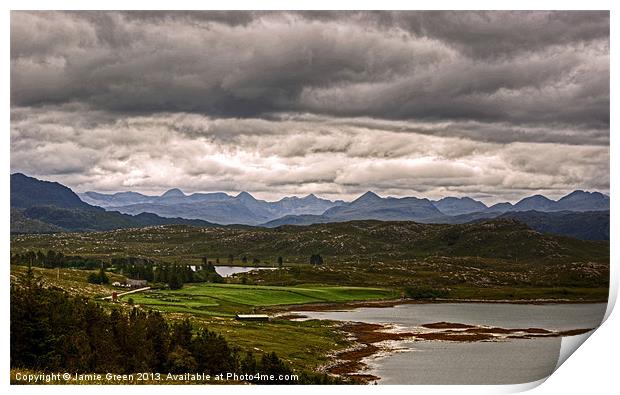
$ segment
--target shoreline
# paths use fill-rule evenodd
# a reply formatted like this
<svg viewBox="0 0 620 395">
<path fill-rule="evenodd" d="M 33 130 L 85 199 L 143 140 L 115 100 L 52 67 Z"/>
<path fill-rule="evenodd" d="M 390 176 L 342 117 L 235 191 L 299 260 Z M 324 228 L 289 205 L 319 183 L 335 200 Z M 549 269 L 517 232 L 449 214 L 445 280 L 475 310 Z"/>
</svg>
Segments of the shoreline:
<svg viewBox="0 0 620 395">
<path fill-rule="evenodd" d="M 391 355 L 399 349 L 388 343 L 390 341 L 428 341 L 473 342 L 505 341 L 512 339 L 531 339 L 543 337 L 557 337 L 578 335 L 593 330 L 593 328 L 556 331 L 539 328 L 506 328 L 445 322 L 426 323 L 415 330 L 406 329 L 402 332 L 394 331 L 395 327 L 389 324 L 350 321 L 328 320 L 336 324 L 339 331 L 343 332 L 354 343 L 351 347 L 328 354 L 334 360 L 320 369 L 329 374 L 351 379 L 357 384 L 374 384 L 382 378 L 366 372 L 368 366 L 363 360 L 382 354 Z M 492 301 L 478 300 L 455 300 L 442 299 L 419 301 L 421 300 L 387 300 L 335 303 L 317 303 L 302 305 L 281 306 L 270 310 L 282 312 L 273 318 L 291 320 L 309 317 L 290 311 L 329 311 L 367 307 L 392 307 L 405 304 L 474 303 L 521 304 L 535 305 L 552 304 L 567 304 L 608 303 L 597 301 L 529 300 L 496 300 Z"/>
<path fill-rule="evenodd" d="M 368 384 L 379 381 L 381 377 L 363 372 L 369 367 L 363 360 L 383 353 L 387 355 L 394 353 L 397 349 L 384 344 L 387 341 L 442 341 L 463 343 L 478 342 L 491 342 L 504 341 L 512 339 L 530 339 L 546 337 L 558 337 L 579 335 L 594 330 L 594 328 L 578 329 L 555 331 L 539 328 L 510 329 L 498 327 L 492 327 L 463 324 L 459 323 L 439 322 L 421 325 L 422 331 L 411 331 L 399 332 L 389 331 L 394 328 L 388 324 L 369 323 L 348 321 L 332 321 L 339 324 L 339 329 L 355 340 L 353 346 L 333 354 L 335 361 L 331 364 L 323 367 L 324 371 L 331 374 L 352 379 L 357 384 Z"/>
<path fill-rule="evenodd" d="M 363 301 L 339 302 L 323 302 L 300 304 L 269 306 L 262 308 L 261 311 L 278 313 L 278 312 L 301 311 L 328 311 L 369 307 L 393 307 L 398 305 L 411 304 L 431 304 L 454 303 L 478 303 L 501 304 L 539 305 L 552 304 L 607 304 L 609 300 L 581 300 L 547 299 L 524 299 L 514 300 L 500 299 L 496 300 L 478 299 L 430 299 L 426 300 L 408 299 L 384 299 L 386 300 Z"/>
<path fill-rule="evenodd" d="M 380 324 L 374 324 L 358 322 L 339 322 L 339 329 L 348 335 L 348 337 L 354 339 L 354 345 L 344 350 L 337 352 L 333 355 L 335 360 L 332 364 L 324 367 L 324 369 L 327 373 L 352 379 L 357 384 L 368 384 L 373 381 L 377 381 L 381 379 L 380 377 L 362 372 L 368 367 L 362 360 L 382 352 L 391 353 L 395 349 L 377 344 L 382 342 L 406 340 L 414 337 L 414 333 L 406 332 L 386 332 L 390 329 L 388 325 Z"/>
</svg>

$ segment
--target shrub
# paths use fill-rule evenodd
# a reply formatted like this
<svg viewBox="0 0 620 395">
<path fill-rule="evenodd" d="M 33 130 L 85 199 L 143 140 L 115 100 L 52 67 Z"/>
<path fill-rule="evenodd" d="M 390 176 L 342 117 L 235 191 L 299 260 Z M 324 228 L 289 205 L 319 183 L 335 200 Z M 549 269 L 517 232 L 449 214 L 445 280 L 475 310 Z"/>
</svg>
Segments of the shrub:
<svg viewBox="0 0 620 395">
<path fill-rule="evenodd" d="M 444 298 L 448 296 L 449 292 L 443 289 L 437 289 L 429 287 L 406 287 L 404 291 L 406 297 L 413 299 L 425 299 Z"/>
</svg>

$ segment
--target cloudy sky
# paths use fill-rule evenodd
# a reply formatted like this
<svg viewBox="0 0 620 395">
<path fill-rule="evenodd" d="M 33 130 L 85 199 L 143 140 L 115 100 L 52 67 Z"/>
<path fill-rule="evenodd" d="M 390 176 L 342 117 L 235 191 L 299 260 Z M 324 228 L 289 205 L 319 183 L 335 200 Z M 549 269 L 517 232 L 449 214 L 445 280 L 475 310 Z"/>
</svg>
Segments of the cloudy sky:
<svg viewBox="0 0 620 395">
<path fill-rule="evenodd" d="M 11 171 L 57 181 L 81 191 L 111 192 L 129 190 L 155 194 L 177 186 L 186 192 L 246 190 L 264 199 L 311 193 L 326 197 L 349 199 L 369 189 L 382 195 L 431 197 L 470 195 L 489 203 L 541 193 L 554 198 L 576 189 L 609 191 L 609 12 L 306 12 L 302 13 L 262 12 L 11 12 Z"/>
</svg>

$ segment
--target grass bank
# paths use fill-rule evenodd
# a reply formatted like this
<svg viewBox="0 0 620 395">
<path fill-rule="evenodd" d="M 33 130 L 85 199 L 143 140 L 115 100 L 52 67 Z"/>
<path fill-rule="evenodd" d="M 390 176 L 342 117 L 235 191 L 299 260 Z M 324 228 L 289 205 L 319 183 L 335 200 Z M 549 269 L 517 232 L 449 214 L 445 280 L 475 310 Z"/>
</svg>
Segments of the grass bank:
<svg viewBox="0 0 620 395">
<path fill-rule="evenodd" d="M 154 290 L 125 297 L 126 301 L 131 297 L 134 303 L 166 312 L 191 313 L 200 315 L 223 316 L 231 316 L 238 313 L 246 313 L 259 310 L 264 307 L 287 305 L 297 305 L 311 303 L 341 303 L 355 301 L 368 301 L 390 299 L 397 297 L 398 292 L 394 290 L 368 287 L 310 285 L 286 286 L 269 286 L 230 284 L 204 284 L 185 285 L 181 290 Z"/>
</svg>

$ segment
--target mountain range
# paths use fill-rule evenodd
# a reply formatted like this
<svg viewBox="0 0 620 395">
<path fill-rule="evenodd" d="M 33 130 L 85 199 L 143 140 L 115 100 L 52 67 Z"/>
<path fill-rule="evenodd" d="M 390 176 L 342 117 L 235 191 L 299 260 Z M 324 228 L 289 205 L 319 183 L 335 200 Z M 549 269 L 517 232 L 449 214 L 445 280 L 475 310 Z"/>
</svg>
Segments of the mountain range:
<svg viewBox="0 0 620 395">
<path fill-rule="evenodd" d="M 178 189 L 172 189 L 159 196 L 149 196 L 133 192 L 123 192 L 112 194 L 103 194 L 95 192 L 87 192 L 79 195 L 83 200 L 92 204 L 130 214 L 150 212 L 166 217 L 171 216 L 200 219 L 219 224 L 241 224 L 268 227 L 278 227 L 284 225 L 305 225 L 356 220 L 413 221 L 421 223 L 447 223 L 451 224 L 466 223 L 491 219 L 498 217 L 516 219 L 541 232 L 552 233 L 590 240 L 609 240 L 609 196 L 600 193 L 577 190 L 556 201 L 541 195 L 528 196 L 514 204 L 505 202 L 489 206 L 470 197 L 445 197 L 439 200 L 411 197 L 396 198 L 392 197 L 381 197 L 370 191 L 350 202 L 332 201 L 311 195 L 301 198 L 288 196 L 274 203 L 256 199 L 245 191 L 235 196 L 224 193 L 195 193 L 188 196 Z"/>
<path fill-rule="evenodd" d="M 169 190 L 160 196 L 150 196 L 132 192 L 123 192 L 112 194 L 103 194 L 95 192 L 86 192 L 78 195 L 85 202 L 110 210 L 114 210 L 127 214 L 139 214 L 145 212 L 153 213 L 165 217 L 181 217 L 189 219 L 200 219 L 224 225 L 233 224 L 256 225 L 289 215 L 298 215 L 305 214 L 318 215 L 322 214 L 328 209 L 345 203 L 341 201 L 332 201 L 319 198 L 312 194 L 302 197 L 286 197 L 274 203 L 256 199 L 247 192 L 242 192 L 235 196 L 224 193 L 195 193 L 188 196 L 177 188 Z"/>
<path fill-rule="evenodd" d="M 43 181 L 20 173 L 11 174 L 10 186 L 11 224 L 11 233 L 43 233 L 63 231 L 83 231 L 108 230 L 160 225 L 181 224 L 199 226 L 213 226 L 208 221 L 179 218 L 165 218 L 152 213 L 141 213 L 137 215 L 129 215 L 114 211 L 107 211 L 101 207 L 93 206 L 83 201 L 69 188 L 56 182 Z"/>
<path fill-rule="evenodd" d="M 459 198 L 449 197 L 434 201 L 410 197 L 404 198 L 382 198 L 371 192 L 366 193 L 356 200 L 328 209 L 321 215 L 289 215 L 261 224 L 266 227 L 276 227 L 286 225 L 308 225 L 318 223 L 341 222 L 352 220 L 407 220 L 424 223 L 464 224 L 498 218 L 515 219 L 540 232 L 558 234 L 586 240 L 608 240 L 610 227 L 609 216 L 609 196 L 600 193 L 577 190 L 556 201 L 537 195 L 525 198 L 513 205 L 509 202 L 501 203 L 488 207 L 483 203 L 468 197 Z"/>
<path fill-rule="evenodd" d="M 181 190 L 174 188 L 159 196 L 151 196 L 133 192 L 122 192 L 111 194 L 105 194 L 91 191 L 78 194 L 83 201 L 89 204 L 129 214 L 138 214 L 142 212 L 151 212 L 165 217 L 178 216 L 185 218 L 200 219 L 221 224 L 234 224 L 257 225 L 276 220 L 282 220 L 286 217 L 293 221 L 293 216 L 300 216 L 309 220 L 319 220 L 318 216 L 323 216 L 329 223 L 333 220 L 371 219 L 386 220 L 412 220 L 420 222 L 452 222 L 446 218 L 476 213 L 488 213 L 499 214 L 509 212 L 531 211 L 550 212 L 570 211 L 579 212 L 609 210 L 610 200 L 608 196 L 598 192 L 574 191 L 556 201 L 541 195 L 536 195 L 524 198 L 516 203 L 503 202 L 488 206 L 482 202 L 469 197 L 445 197 L 439 200 L 411 197 L 381 197 L 370 190 L 351 202 L 335 201 L 319 198 L 312 194 L 302 197 L 286 197 L 278 201 L 272 202 L 257 199 L 247 192 L 242 192 L 234 196 L 222 192 L 185 194 Z"/>
<path fill-rule="evenodd" d="M 439 200 L 411 197 L 381 197 L 370 191 L 350 202 L 326 200 L 311 194 L 304 197 L 288 197 L 272 202 L 256 199 L 246 191 L 234 196 L 222 192 L 186 194 L 176 188 L 157 196 L 128 191 L 111 194 L 88 192 L 77 194 L 62 184 L 39 180 L 17 173 L 11 176 L 11 232 L 36 232 L 102 230 L 168 224 L 187 224 L 199 226 L 210 226 L 234 224 L 268 227 L 287 225 L 305 225 L 356 220 L 411 221 L 422 223 L 445 223 L 450 224 L 471 223 L 499 217 L 518 220 L 539 231 L 592 240 L 609 240 L 609 196 L 600 193 L 577 190 L 556 201 L 540 195 L 527 197 L 514 204 L 507 202 L 489 206 L 470 197 L 445 197 Z"/>
</svg>

